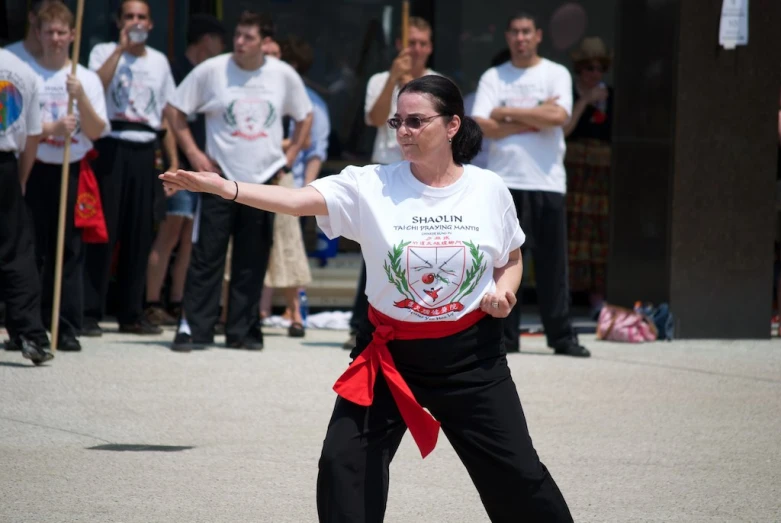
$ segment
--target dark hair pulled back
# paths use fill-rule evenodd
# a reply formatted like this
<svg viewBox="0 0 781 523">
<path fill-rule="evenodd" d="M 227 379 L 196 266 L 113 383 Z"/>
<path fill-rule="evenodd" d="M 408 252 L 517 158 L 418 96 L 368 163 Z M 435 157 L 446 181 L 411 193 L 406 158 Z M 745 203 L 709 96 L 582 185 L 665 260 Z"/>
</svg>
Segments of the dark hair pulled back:
<svg viewBox="0 0 781 523">
<path fill-rule="evenodd" d="M 461 121 L 460 128 L 452 139 L 452 152 L 454 162 L 460 165 L 470 162 L 481 150 L 483 133 L 478 124 L 470 117 L 464 116 L 464 104 L 462 95 L 455 83 L 445 77 L 437 75 L 427 75 L 408 82 L 399 92 L 399 97 L 405 93 L 417 93 L 427 95 L 432 100 L 435 111 L 439 114 L 449 117 L 458 116 Z"/>
</svg>

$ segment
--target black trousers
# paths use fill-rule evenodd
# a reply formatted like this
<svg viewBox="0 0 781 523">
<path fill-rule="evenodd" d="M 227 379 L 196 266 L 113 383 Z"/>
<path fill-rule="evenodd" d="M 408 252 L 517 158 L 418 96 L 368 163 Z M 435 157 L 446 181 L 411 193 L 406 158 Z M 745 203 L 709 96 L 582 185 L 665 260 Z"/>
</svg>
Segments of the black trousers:
<svg viewBox="0 0 781 523">
<path fill-rule="evenodd" d="M 548 345 L 554 347 L 577 339 L 570 317 L 569 298 L 566 205 L 566 195 L 555 192 L 511 190 L 520 223 L 527 237 L 524 251 L 531 248 L 534 264 L 537 294 L 540 312 Z M 504 322 L 505 343 L 508 350 L 518 350 L 520 341 L 521 303 L 522 292 L 520 288 L 516 294 L 518 302 Z"/>
<path fill-rule="evenodd" d="M 12 341 L 23 335 L 42 344 L 48 341 L 41 317 L 41 293 L 39 275 L 36 269 L 33 227 L 21 190 L 17 159 L 12 152 L 0 152 L 0 299 L 6 302 L 6 326 Z"/>
<path fill-rule="evenodd" d="M 369 305 L 366 293 L 367 275 L 365 261 L 362 261 L 362 265 L 352 311 L 352 315 L 349 323 L 351 331 L 357 332 L 360 329 L 362 324 L 368 323 L 368 311 Z"/>
<path fill-rule="evenodd" d="M 489 517 L 494 523 L 541 522 L 571 522 L 572 518 L 566 503 L 550 473 L 540 461 L 531 441 L 521 404 L 507 364 L 502 341 L 502 320 L 487 318 L 460 334 L 436 340 L 392 341 L 389 347 L 397 367 L 420 404 L 428 409 L 442 425 L 442 429 L 466 468 L 479 493 Z M 319 521 L 330 523 L 378 523 L 383 521 L 389 487 L 389 466 L 407 428 L 381 374 L 377 379 L 373 404 L 369 407 L 362 407 L 341 398 L 337 400 L 324 442 L 317 481 L 317 501 Z M 361 330 L 355 355 L 369 343 L 368 333 Z"/>
<path fill-rule="evenodd" d="M 160 184 L 155 167 L 155 142 L 140 143 L 104 138 L 95 143 L 99 155 L 94 166 L 95 175 L 98 181 L 109 238 L 108 244 L 91 244 L 86 247 L 86 269 L 84 277 L 84 318 L 98 322 L 104 317 L 113 254 L 116 246 L 119 251 L 117 267 L 117 319 L 120 324 L 132 324 L 142 320 L 148 260 L 154 238 L 154 218 L 156 194 Z"/>
<path fill-rule="evenodd" d="M 25 199 L 32 215 L 34 225 L 36 262 L 41 281 L 42 295 L 41 311 L 43 324 L 50 328 L 52 318 L 54 281 L 59 215 L 60 184 L 62 165 L 35 163 L 26 187 Z M 60 337 L 77 337 L 82 327 L 83 309 L 83 277 L 85 254 L 82 241 L 82 230 L 75 227 L 74 222 L 75 206 L 78 192 L 79 162 L 70 164 L 69 173 L 68 198 L 66 208 L 60 314 Z"/>
<path fill-rule="evenodd" d="M 183 302 L 183 311 L 191 330 L 193 343 L 212 343 L 214 327 L 219 317 L 219 306 L 228 242 L 233 234 L 233 244 L 230 285 L 225 333 L 227 343 L 242 341 L 254 327 L 259 326 L 259 303 L 273 239 L 273 214 L 233 202 L 211 194 L 202 194 L 198 238 L 193 247 L 185 287 Z"/>
</svg>

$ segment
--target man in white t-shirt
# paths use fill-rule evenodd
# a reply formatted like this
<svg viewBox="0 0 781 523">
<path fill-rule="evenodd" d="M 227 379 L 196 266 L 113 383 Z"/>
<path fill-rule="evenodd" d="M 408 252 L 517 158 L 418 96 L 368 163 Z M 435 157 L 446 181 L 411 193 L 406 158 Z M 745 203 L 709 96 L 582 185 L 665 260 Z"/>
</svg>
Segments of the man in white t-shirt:
<svg viewBox="0 0 781 523">
<path fill-rule="evenodd" d="M 37 151 L 37 159 L 26 186 L 25 198 L 32 212 L 35 227 L 36 255 L 43 282 L 42 297 L 43 324 L 48 324 L 52 319 L 53 291 L 59 212 L 59 192 L 51 189 L 57 185 L 61 175 L 64 156 L 65 136 L 71 135 L 69 179 L 65 229 L 58 350 L 77 351 L 82 349 L 77 338 L 82 327 L 84 254 L 81 229 L 74 224 L 79 182 L 82 160 L 92 148 L 92 141 L 100 138 L 107 129 L 104 90 L 96 73 L 78 65 L 76 77 L 72 76 L 69 49 L 75 35 L 73 14 L 64 3 L 53 2 L 39 10 L 37 32 L 42 45 L 42 54 L 39 60 L 29 64 L 42 81 L 42 89 L 39 94 L 43 123 L 42 138 Z M 74 100 L 74 110 L 72 116 L 67 114 L 69 94 Z"/>
<path fill-rule="evenodd" d="M 154 221 L 164 213 L 164 197 L 156 176 L 163 166 L 155 167 L 159 136 L 164 131 L 163 110 L 176 89 L 166 55 L 144 44 L 153 25 L 147 0 L 123 0 L 119 3 L 117 22 L 120 32 L 119 41 L 99 44 L 92 49 L 89 60 L 89 68 L 97 73 L 106 92 L 106 110 L 112 129 L 111 134 L 95 143 L 98 156 L 95 166 L 95 173 L 99 184 L 109 238 L 108 244 L 88 245 L 85 278 L 85 303 L 83 336 L 99 336 L 103 333 L 98 324 L 104 314 L 114 247 L 118 242 L 116 312 L 120 332 L 135 334 L 159 334 L 163 330 L 148 323 L 143 310 L 148 259 L 154 238 Z M 176 168 L 178 164 L 175 138 L 168 132 L 163 143 L 170 166 Z"/>
<path fill-rule="evenodd" d="M 38 12 L 49 4 L 54 3 L 62 3 L 62 0 L 33 0 L 30 4 L 28 12 L 28 29 L 24 39 L 13 43 L 5 47 L 7 51 L 11 52 L 27 64 L 29 64 L 41 57 L 42 52 L 42 45 L 38 37 L 36 30 L 38 26 Z"/>
<path fill-rule="evenodd" d="M 233 53 L 220 55 L 198 65 L 177 88 L 175 95 L 166 109 L 181 147 L 194 170 L 221 173 L 227 180 L 266 184 L 274 183 L 279 172 L 291 168 L 311 129 L 312 106 L 302 80 L 292 67 L 277 59 L 265 56 L 262 50 L 264 15 L 246 11 L 240 17 L 234 34 Z M 273 237 L 273 214 L 233 203 L 212 195 L 202 195 L 197 240 L 193 247 L 182 307 L 185 321 L 181 321 L 171 350 L 182 351 L 213 343 L 214 327 L 218 319 L 220 290 L 229 238 L 233 234 L 232 268 L 225 329 L 226 343 L 229 347 L 259 350 L 263 348 L 263 337 L 259 320 L 259 303 Z M 205 152 L 199 149 L 187 126 L 186 115 L 205 113 L 207 134 Z M 296 121 L 296 128 L 286 152 L 283 148 L 283 116 L 289 116 Z"/>
<path fill-rule="evenodd" d="M 567 265 L 566 208 L 566 177 L 563 162 L 565 150 L 563 127 L 572 111 L 572 80 L 567 68 L 538 56 L 537 49 L 543 34 L 534 16 L 527 13 L 518 13 L 510 18 L 505 35 L 511 56 L 511 61 L 490 69 L 481 77 L 475 99 L 472 115 L 481 127 L 486 137 L 491 139 L 487 167 L 501 176 L 511 191 L 522 227 L 529 240 L 526 245 L 533 251 L 538 301 L 548 344 L 558 354 L 587 357 L 590 351 L 580 345 L 570 319 Z M 517 305 L 505 321 L 505 341 L 508 351 L 519 351 L 521 305 Z M 521 289 L 517 293 L 520 302 Z"/>
<path fill-rule="evenodd" d="M 40 108 L 38 98 L 40 82 L 30 67 L 5 49 L 0 48 L 0 294 L 6 302 L 6 326 L 10 339 L 6 344 L 6 349 L 20 349 L 25 357 L 33 361 L 37 365 L 49 360 L 54 356 L 48 349 L 49 341 L 41 319 L 40 306 L 40 280 L 35 265 L 35 254 L 32 228 L 23 197 L 23 189 L 35 158 L 41 127 Z"/>
<path fill-rule="evenodd" d="M 424 19 L 419 17 L 409 17 L 408 48 L 402 49 L 401 39 L 397 39 L 396 46 L 400 52 L 392 64 L 390 70 L 374 74 L 369 80 L 365 98 L 365 120 L 367 125 L 377 129 L 371 161 L 378 164 L 389 164 L 402 161 L 403 157 L 396 139 L 395 131 L 388 127 L 387 120 L 395 115 L 399 89 L 412 80 L 436 72 L 427 68 L 427 62 L 433 50 L 433 37 L 431 25 Z M 355 346 L 355 335 L 361 323 L 368 320 L 368 301 L 366 295 L 366 268 L 364 262 L 361 270 L 350 323 L 350 337 L 343 345 L 343 349 L 350 350 Z"/>
</svg>

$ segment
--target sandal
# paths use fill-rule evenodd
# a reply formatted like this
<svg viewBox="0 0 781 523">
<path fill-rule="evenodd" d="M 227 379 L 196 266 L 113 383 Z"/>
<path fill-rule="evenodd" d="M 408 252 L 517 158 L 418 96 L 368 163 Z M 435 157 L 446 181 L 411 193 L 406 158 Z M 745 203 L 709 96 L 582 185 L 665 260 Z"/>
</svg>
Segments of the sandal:
<svg viewBox="0 0 781 523">
<path fill-rule="evenodd" d="M 295 338 L 301 338 L 305 337 L 305 329 L 302 323 L 298 322 L 293 322 L 288 329 L 288 336 Z"/>
</svg>

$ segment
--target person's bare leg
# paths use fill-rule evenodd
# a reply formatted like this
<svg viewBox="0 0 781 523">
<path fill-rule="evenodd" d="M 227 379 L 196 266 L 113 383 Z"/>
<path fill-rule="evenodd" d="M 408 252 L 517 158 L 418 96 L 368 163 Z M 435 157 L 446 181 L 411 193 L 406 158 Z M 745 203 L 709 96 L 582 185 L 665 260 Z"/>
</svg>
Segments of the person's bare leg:
<svg viewBox="0 0 781 523">
<path fill-rule="evenodd" d="M 179 238 L 179 247 L 172 271 L 172 281 L 170 295 L 170 303 L 181 303 L 183 298 L 184 288 L 192 250 L 192 243 L 193 219 L 187 219 L 182 223 L 181 232 Z"/>
<path fill-rule="evenodd" d="M 270 287 L 264 285 L 261 297 L 260 304 L 260 319 L 262 320 L 271 316 L 272 308 L 272 302 L 274 291 L 274 289 Z"/>
<path fill-rule="evenodd" d="M 165 220 L 160 224 L 160 228 L 156 237 L 148 260 L 147 281 L 146 298 L 148 303 L 159 303 L 163 284 L 168 268 L 172 251 L 176 246 L 180 238 L 185 219 L 183 216 L 167 216 Z"/>
<path fill-rule="evenodd" d="M 303 324 L 303 320 L 300 309 L 299 288 L 288 288 L 284 289 L 284 295 L 286 300 L 287 308 L 291 315 L 290 319 L 294 323 L 299 323 Z"/>
</svg>

